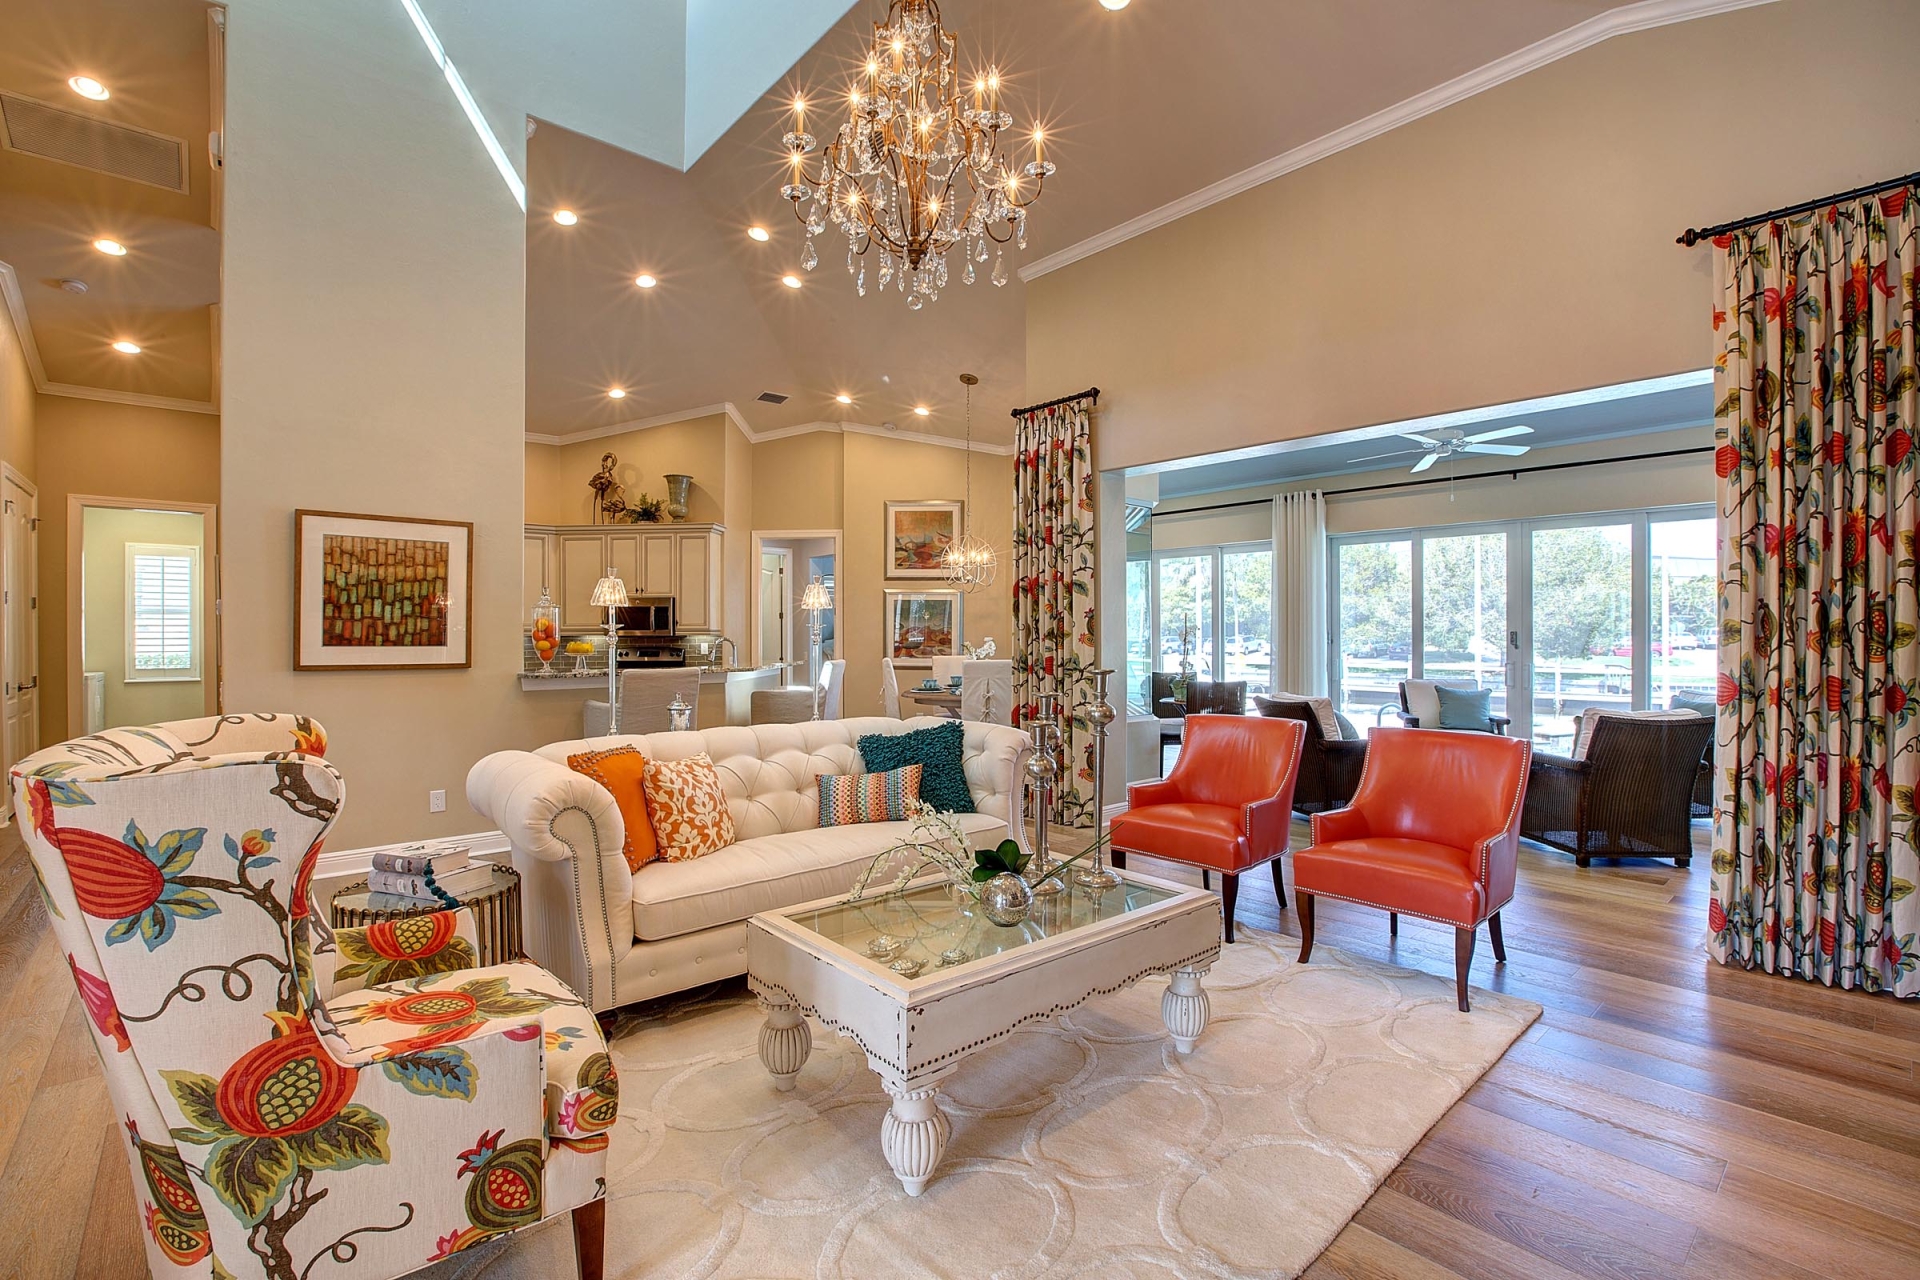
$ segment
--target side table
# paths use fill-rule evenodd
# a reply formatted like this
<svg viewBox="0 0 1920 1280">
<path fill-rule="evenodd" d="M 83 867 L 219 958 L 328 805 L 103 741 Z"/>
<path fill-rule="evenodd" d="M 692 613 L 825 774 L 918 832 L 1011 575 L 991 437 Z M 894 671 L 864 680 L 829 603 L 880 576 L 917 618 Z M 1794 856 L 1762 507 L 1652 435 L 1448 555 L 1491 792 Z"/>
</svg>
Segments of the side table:
<svg viewBox="0 0 1920 1280">
<path fill-rule="evenodd" d="M 492 879 L 488 886 L 454 895 L 459 904 L 472 912 L 478 934 L 478 963 L 484 966 L 524 959 L 521 918 L 521 877 L 513 867 L 491 862 Z M 394 895 L 371 892 L 365 878 L 344 886 L 330 898 L 330 923 L 335 928 L 361 928 L 374 923 L 434 912 L 448 908 Z"/>
</svg>

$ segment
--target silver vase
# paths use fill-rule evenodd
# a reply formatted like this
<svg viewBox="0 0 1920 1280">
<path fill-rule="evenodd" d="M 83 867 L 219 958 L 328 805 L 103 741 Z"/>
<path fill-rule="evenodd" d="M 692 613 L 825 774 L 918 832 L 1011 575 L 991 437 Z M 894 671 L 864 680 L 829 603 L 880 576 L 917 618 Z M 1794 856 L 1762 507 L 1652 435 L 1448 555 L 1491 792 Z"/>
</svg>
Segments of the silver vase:
<svg viewBox="0 0 1920 1280">
<path fill-rule="evenodd" d="M 1093 747 L 1095 842 L 1099 842 L 1106 826 L 1104 811 L 1104 787 L 1108 728 L 1117 715 L 1108 698 L 1108 684 L 1114 670 L 1101 668 L 1091 672 L 1095 682 L 1095 699 L 1087 706 L 1086 715 L 1092 729 Z M 1121 877 L 1106 865 L 1105 848 L 1096 848 L 1092 864 L 1076 872 L 1075 879 L 1078 885 L 1100 892 L 1118 887 L 1123 883 Z"/>
<path fill-rule="evenodd" d="M 1033 891 L 1021 877 L 1009 872 L 1002 872 L 980 886 L 978 901 L 987 919 L 996 925 L 1007 927 L 1017 926 L 1025 922 L 1033 903 Z"/>
<path fill-rule="evenodd" d="M 690 475 L 680 474 L 669 474 L 664 477 L 667 487 L 666 513 L 675 522 L 684 521 L 688 515 L 690 496 L 693 479 Z"/>
<path fill-rule="evenodd" d="M 1058 752 L 1061 746 L 1055 695 L 1041 695 L 1038 714 L 1031 727 L 1035 750 L 1024 766 L 1034 795 L 1035 837 L 1034 854 L 1024 874 L 1036 897 L 1046 897 L 1060 893 L 1063 887 L 1060 879 L 1053 874 L 1054 867 L 1049 850 L 1049 838 L 1055 787 L 1059 774 Z"/>
</svg>

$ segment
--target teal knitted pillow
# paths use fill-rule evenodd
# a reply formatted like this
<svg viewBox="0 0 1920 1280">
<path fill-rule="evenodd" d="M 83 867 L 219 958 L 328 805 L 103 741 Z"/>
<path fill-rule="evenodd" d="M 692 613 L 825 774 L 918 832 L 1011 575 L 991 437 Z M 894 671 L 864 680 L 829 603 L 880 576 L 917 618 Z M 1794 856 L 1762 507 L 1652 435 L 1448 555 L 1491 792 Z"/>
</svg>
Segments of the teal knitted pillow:
<svg viewBox="0 0 1920 1280">
<path fill-rule="evenodd" d="M 919 794 L 921 799 L 938 811 L 966 814 L 977 812 L 962 769 L 964 728 L 959 720 L 898 735 L 877 734 L 861 736 L 856 743 L 867 773 L 889 772 L 916 763 L 922 766 Z"/>
</svg>

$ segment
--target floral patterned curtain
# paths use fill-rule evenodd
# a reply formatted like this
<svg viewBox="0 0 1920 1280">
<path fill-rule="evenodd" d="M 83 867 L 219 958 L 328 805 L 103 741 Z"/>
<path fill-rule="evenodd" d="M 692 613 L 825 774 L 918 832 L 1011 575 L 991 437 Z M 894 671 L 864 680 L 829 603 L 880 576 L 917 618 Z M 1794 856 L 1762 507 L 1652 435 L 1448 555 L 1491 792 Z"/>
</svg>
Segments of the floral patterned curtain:
<svg viewBox="0 0 1920 1280">
<path fill-rule="evenodd" d="M 1721 602 L 1718 768 L 1708 947 L 1717 959 L 1842 987 L 1920 996 L 1915 788 L 1920 779 L 1920 730 L 1914 701 L 1920 668 L 1914 563 L 1920 511 L 1913 440 L 1920 407 L 1916 373 L 1916 239 L 1920 234 L 1920 188 L 1904 188 L 1716 238 L 1720 298 L 1713 319 L 1723 345 L 1716 372 Z"/>
<path fill-rule="evenodd" d="M 1094 779 L 1091 728 L 1083 712 L 1092 698 L 1096 650 L 1094 553 L 1096 480 L 1091 457 L 1091 395 L 1016 416 L 1013 615 L 1014 724 L 1024 726 L 1037 716 L 1041 695 L 1054 694 L 1062 714 L 1065 763 L 1051 820 L 1060 826 L 1093 828 Z"/>
</svg>

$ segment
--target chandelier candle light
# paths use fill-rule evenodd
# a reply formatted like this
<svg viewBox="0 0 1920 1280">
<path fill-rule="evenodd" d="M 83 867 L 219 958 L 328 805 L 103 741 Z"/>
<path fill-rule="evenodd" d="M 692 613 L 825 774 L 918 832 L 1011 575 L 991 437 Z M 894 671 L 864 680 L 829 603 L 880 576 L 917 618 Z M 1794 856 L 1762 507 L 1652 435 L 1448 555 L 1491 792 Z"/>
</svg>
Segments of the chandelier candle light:
<svg viewBox="0 0 1920 1280">
<path fill-rule="evenodd" d="M 806 128 L 807 104 L 802 97 L 794 101 L 793 129 L 784 136 L 789 174 L 783 189 L 807 235 L 800 266 L 810 272 L 819 262 L 814 240 L 831 223 L 847 236 L 847 267 L 861 297 L 867 293 L 867 253 L 877 245 L 882 252 L 876 278 L 880 290 L 892 283 L 916 311 L 948 284 L 948 253 L 959 248 L 965 283 L 974 283 L 977 264 L 997 255 L 991 278 L 997 287 L 1009 280 L 1003 246 L 1012 241 L 1025 248 L 1027 211 L 1057 167 L 1045 158 L 1043 130 L 1032 132 L 1033 159 L 1023 164 L 1001 152 L 1001 134 L 1013 126 L 1013 116 L 1001 108 L 1002 76 L 992 65 L 972 77 L 970 100 L 956 58 L 957 37 L 943 28 L 936 0 L 891 0 L 885 21 L 875 24 L 873 42 L 846 95 L 849 115 L 823 149 L 818 173 L 808 173 L 805 159 L 819 144 Z"/>
<path fill-rule="evenodd" d="M 991 585 L 995 577 L 997 557 L 991 544 L 972 532 L 973 508 L 971 493 L 971 390 L 980 382 L 976 374 L 964 373 L 958 376 L 966 387 L 965 436 L 965 502 L 963 510 L 964 528 L 948 548 L 943 563 L 949 584 L 970 594 Z"/>
</svg>

